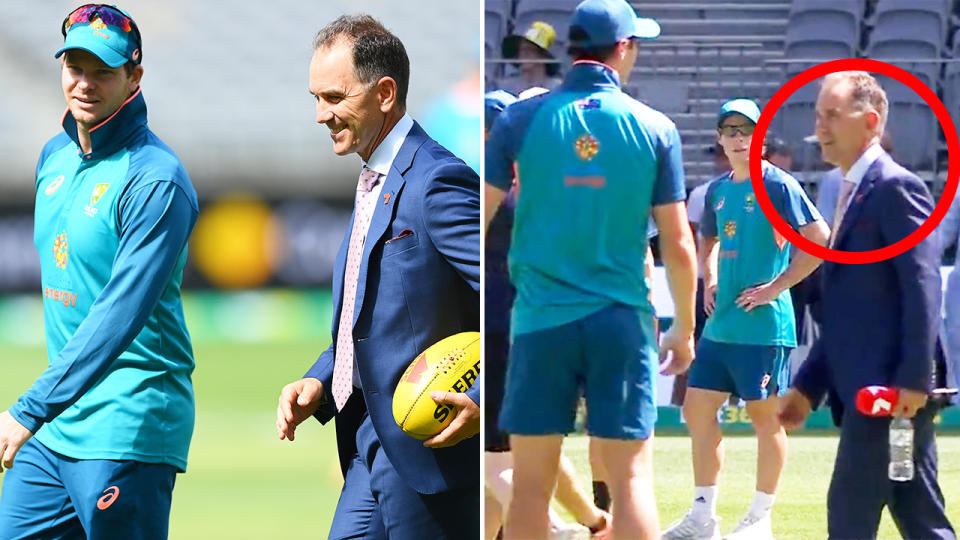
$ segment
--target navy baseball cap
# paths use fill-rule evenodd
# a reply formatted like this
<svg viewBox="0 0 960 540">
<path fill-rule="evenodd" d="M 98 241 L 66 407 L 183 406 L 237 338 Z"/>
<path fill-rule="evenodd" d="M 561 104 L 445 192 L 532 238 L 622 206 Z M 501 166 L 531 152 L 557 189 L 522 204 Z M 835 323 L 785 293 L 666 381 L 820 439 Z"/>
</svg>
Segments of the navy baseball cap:
<svg viewBox="0 0 960 540">
<path fill-rule="evenodd" d="M 141 60 L 141 38 L 138 28 L 130 15 L 116 6 L 101 4 L 87 4 L 76 9 L 65 18 L 61 29 L 65 39 L 63 47 L 56 52 L 55 58 L 59 58 L 65 51 L 72 49 L 82 49 L 96 55 L 99 59 L 112 68 L 120 67 L 130 61 L 139 64 Z"/>
<path fill-rule="evenodd" d="M 511 94 L 503 90 L 494 90 L 484 94 L 485 110 L 485 129 L 489 130 L 498 116 L 502 113 L 504 109 L 518 99 Z"/>
<path fill-rule="evenodd" d="M 739 114 L 745 117 L 755 124 L 758 122 L 761 112 L 756 102 L 750 99 L 742 98 L 728 100 L 721 107 L 717 122 L 718 128 L 725 118 L 732 114 Z"/>
<path fill-rule="evenodd" d="M 659 36 L 661 31 L 660 26 L 654 19 L 638 17 L 629 3 L 624 0 L 585 0 L 576 7 L 571 20 L 571 30 L 578 27 L 582 32 L 571 32 L 570 45 L 575 47 L 592 48 L 613 45 L 624 39 L 630 38 L 653 39 Z"/>
</svg>

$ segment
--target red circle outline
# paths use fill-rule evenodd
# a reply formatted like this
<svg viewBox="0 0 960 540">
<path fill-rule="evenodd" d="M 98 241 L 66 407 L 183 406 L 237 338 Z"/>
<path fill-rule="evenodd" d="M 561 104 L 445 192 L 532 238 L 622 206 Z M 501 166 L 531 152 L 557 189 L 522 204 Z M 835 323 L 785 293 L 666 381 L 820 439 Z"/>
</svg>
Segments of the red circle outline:
<svg viewBox="0 0 960 540">
<path fill-rule="evenodd" d="M 960 144 L 954 124 L 944 105 L 932 90 L 916 77 L 903 69 L 878 60 L 853 58 L 830 61 L 816 65 L 794 76 L 775 93 L 761 112 L 752 137 L 749 157 L 751 181 L 755 195 L 761 209 L 774 228 L 794 246 L 815 257 L 837 263 L 862 264 L 882 261 L 901 254 L 915 246 L 932 232 L 941 222 L 948 210 L 958 187 L 960 169 L 951 156 L 960 154 Z M 772 118 L 786 100 L 803 85 L 831 73 L 851 70 L 867 71 L 888 76 L 904 84 L 913 90 L 931 107 L 944 132 L 948 150 L 948 172 L 944 191 L 930 216 L 917 230 L 894 244 L 879 249 L 862 252 L 850 252 L 831 249 L 808 240 L 788 225 L 773 207 L 763 183 L 762 168 L 762 144 Z"/>
</svg>

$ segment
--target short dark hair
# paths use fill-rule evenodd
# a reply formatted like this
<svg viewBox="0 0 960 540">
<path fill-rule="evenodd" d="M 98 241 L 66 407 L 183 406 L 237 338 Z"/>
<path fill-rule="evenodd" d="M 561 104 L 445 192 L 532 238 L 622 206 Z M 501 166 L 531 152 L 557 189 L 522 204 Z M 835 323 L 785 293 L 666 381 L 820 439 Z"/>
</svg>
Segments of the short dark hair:
<svg viewBox="0 0 960 540">
<path fill-rule="evenodd" d="M 616 48 L 616 43 L 608 45 L 588 47 L 573 45 L 568 46 L 568 53 L 574 61 L 581 60 L 588 60 L 600 62 L 606 62 L 614 55 Z M 572 25 L 569 30 L 569 40 L 571 43 L 589 41 L 589 36 L 584 28 L 578 25 Z"/>
<path fill-rule="evenodd" d="M 356 77 L 362 83 L 369 85 L 384 77 L 391 77 L 397 84 L 397 96 L 400 107 L 405 108 L 409 81 L 409 60 L 402 42 L 378 21 L 369 15 L 343 15 L 321 29 L 316 35 L 313 42 L 314 51 L 332 44 L 342 38 L 352 45 L 352 58 Z"/>
</svg>

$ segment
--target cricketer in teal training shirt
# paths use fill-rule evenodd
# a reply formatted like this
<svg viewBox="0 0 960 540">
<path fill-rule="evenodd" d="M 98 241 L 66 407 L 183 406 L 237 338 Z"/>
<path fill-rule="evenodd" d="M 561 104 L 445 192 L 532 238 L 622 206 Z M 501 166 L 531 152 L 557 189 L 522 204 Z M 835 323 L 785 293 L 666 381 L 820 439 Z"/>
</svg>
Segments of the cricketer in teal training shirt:
<svg viewBox="0 0 960 540">
<path fill-rule="evenodd" d="M 45 329 L 49 366 L 7 412 L 46 447 L 69 458 L 124 460 L 167 464 L 184 471 L 194 422 L 194 400 L 191 378 L 195 363 L 182 308 L 180 287 L 187 253 L 187 240 L 199 214 L 195 190 L 177 155 L 147 127 L 147 109 L 138 83 L 131 95 L 120 94 L 119 108 L 92 127 L 77 124 L 99 105 L 109 103 L 107 66 L 81 73 L 82 62 L 94 52 L 106 63 L 117 53 L 89 40 L 106 33 L 129 48 L 119 52 L 121 63 L 139 60 L 139 44 L 111 23 L 122 16 L 106 8 L 92 16 L 79 9 L 71 15 L 69 36 L 58 56 L 66 52 L 64 83 L 68 106 L 62 120 L 63 132 L 50 140 L 42 151 L 36 171 L 35 242 L 40 258 Z"/>
<path fill-rule="evenodd" d="M 719 242 L 717 282 L 715 307 L 704 328 L 703 337 L 718 342 L 796 347 L 794 314 L 789 289 L 784 289 L 771 303 L 760 305 L 748 312 L 737 305 L 736 301 L 741 292 L 750 287 L 769 282 L 784 272 L 790 264 L 791 246 L 772 226 L 759 207 L 750 179 L 736 182 L 730 173 L 711 183 L 706 194 L 701 229 L 703 237 L 717 237 Z M 821 218 L 815 207 L 808 199 L 798 181 L 789 174 L 765 161 L 762 166 L 764 183 L 769 197 L 778 213 L 796 230 Z"/>
<path fill-rule="evenodd" d="M 180 290 L 189 236 L 199 214 L 195 190 L 177 155 L 147 128 L 147 110 L 139 84 L 143 74 L 140 31 L 129 14 L 114 6 L 88 3 L 69 13 L 62 23 L 63 46 L 54 56 L 61 59 L 61 83 L 67 107 L 62 119 L 63 132 L 44 145 L 36 170 L 35 243 L 41 261 L 41 289 L 49 366 L 0 418 L 3 489 L 0 495 L 0 538 L 14 540 L 33 538 L 63 538 L 165 540 L 176 474 L 185 470 L 194 421 L 194 399 L 191 378 L 195 363 L 183 313 Z"/>
</svg>

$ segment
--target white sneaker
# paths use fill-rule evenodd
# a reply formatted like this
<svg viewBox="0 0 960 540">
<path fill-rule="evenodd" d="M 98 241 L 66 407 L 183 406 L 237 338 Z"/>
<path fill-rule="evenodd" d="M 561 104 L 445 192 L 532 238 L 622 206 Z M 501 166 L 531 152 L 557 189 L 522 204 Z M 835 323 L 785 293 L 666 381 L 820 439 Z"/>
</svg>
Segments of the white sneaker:
<svg viewBox="0 0 960 540">
<path fill-rule="evenodd" d="M 704 522 L 697 521 L 692 515 L 692 513 L 687 513 L 685 516 L 673 524 L 663 533 L 662 538 L 665 540 L 721 540 L 721 536 L 718 524 L 719 518 L 715 517 L 711 518 Z"/>
<path fill-rule="evenodd" d="M 725 536 L 723 540 L 773 540 L 771 519 L 769 514 L 763 517 L 756 517 L 748 513 L 740 522 L 733 532 Z"/>
<path fill-rule="evenodd" d="M 548 534 L 548 540 L 590 540 L 591 536 L 590 530 L 586 527 L 577 523 L 572 523 L 554 527 L 552 526 Z"/>
</svg>

